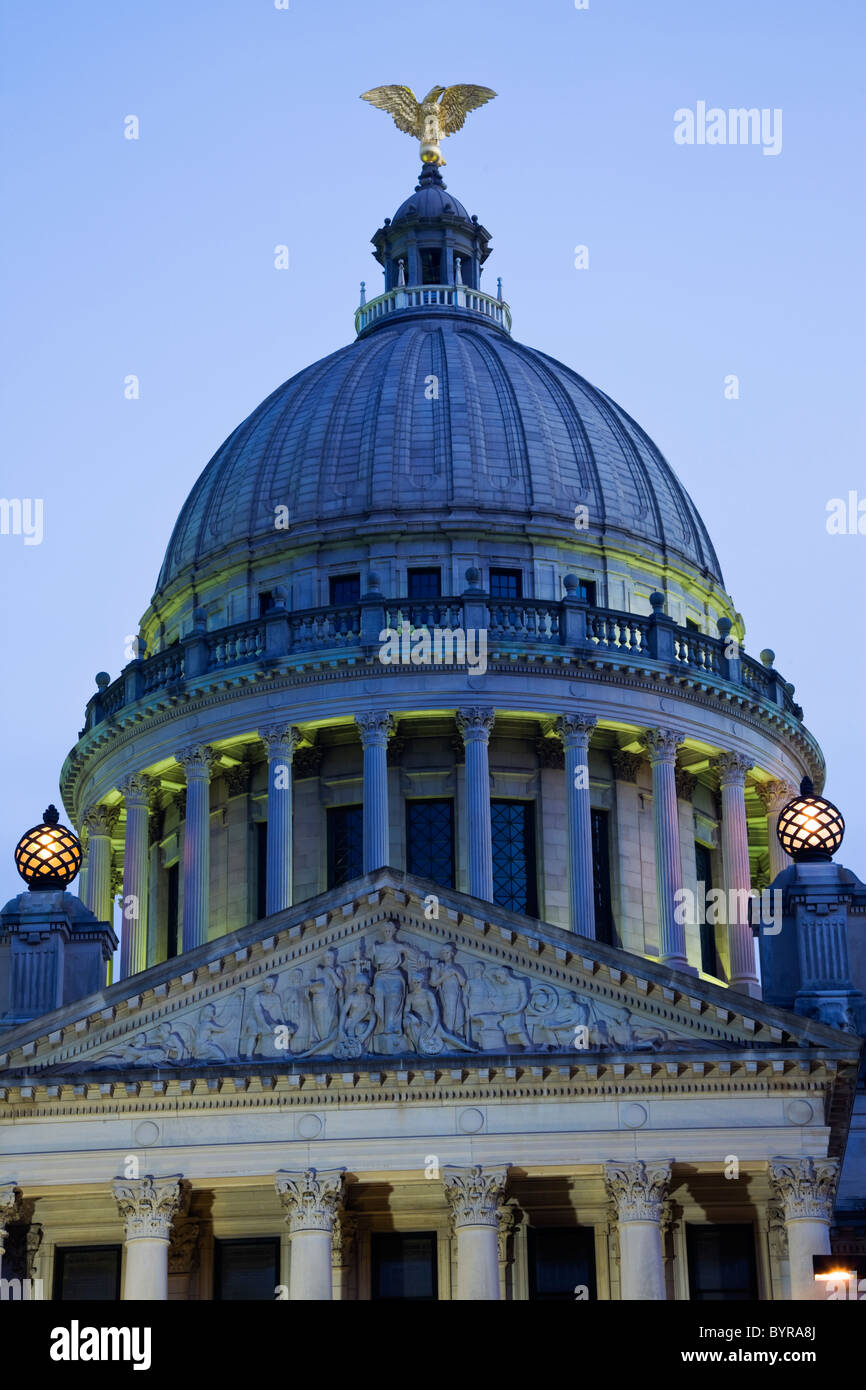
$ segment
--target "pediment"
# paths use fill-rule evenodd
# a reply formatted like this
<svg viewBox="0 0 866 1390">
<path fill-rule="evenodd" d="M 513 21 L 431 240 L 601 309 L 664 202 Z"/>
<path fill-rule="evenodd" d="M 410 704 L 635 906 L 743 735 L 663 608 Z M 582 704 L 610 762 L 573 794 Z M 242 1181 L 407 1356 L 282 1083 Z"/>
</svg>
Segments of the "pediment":
<svg viewBox="0 0 866 1390">
<path fill-rule="evenodd" d="M 477 1060 L 485 1057 L 557 1055 L 574 1061 L 600 1054 L 689 1054 L 810 1044 L 838 1050 L 846 1035 L 636 957 L 456 893 L 443 894 L 431 907 L 430 885 L 390 870 L 384 870 L 142 973 L 6 1036 L 0 1066 L 5 1071 L 76 1076 L 147 1076 L 260 1070 L 263 1063 L 294 1071 L 327 1062 L 370 1068 L 408 1058 Z"/>
</svg>

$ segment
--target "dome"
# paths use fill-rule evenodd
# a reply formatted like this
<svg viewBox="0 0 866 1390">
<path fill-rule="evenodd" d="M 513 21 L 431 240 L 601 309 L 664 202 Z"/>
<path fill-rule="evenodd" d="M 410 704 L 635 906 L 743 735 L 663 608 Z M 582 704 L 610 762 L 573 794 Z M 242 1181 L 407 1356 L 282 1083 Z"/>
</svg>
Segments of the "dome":
<svg viewBox="0 0 866 1390">
<path fill-rule="evenodd" d="M 409 526 L 476 521 L 484 530 L 541 531 L 574 539 L 575 504 L 585 504 L 589 511 L 588 538 L 610 545 L 649 551 L 662 562 L 683 562 L 722 584 L 719 564 L 702 518 L 660 451 L 623 408 L 565 365 L 512 339 L 503 329 L 470 312 L 433 306 L 381 320 L 352 343 L 298 373 L 269 396 L 227 439 L 198 479 L 175 524 L 158 583 L 160 593 L 192 567 L 199 572 L 253 550 L 264 553 L 281 542 L 274 530 L 275 507 L 289 506 L 293 539 L 326 529 L 329 539 L 396 519 Z"/>
<path fill-rule="evenodd" d="M 430 219 L 444 216 L 455 217 L 467 222 L 472 220 L 463 205 L 449 193 L 440 178 L 436 181 L 428 175 L 417 187 L 413 195 L 406 199 L 394 215 L 390 226 L 395 227 L 404 221 L 412 219 Z"/>
</svg>

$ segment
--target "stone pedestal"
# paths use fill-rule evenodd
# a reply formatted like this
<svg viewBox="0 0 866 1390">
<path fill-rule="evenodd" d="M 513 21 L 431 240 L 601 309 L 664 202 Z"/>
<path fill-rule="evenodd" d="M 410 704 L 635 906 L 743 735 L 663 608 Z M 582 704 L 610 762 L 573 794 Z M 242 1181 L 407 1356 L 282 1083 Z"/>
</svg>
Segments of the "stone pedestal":
<svg viewBox="0 0 866 1390">
<path fill-rule="evenodd" d="M 119 1179 L 114 1182 L 113 1188 L 119 1211 L 125 1223 L 125 1264 L 122 1300 L 166 1300 L 168 1289 L 168 1257 L 171 1223 L 181 1204 L 180 1174 L 165 1178 L 146 1177 L 132 1180 Z"/>
<path fill-rule="evenodd" d="M 642 740 L 648 752 L 652 771 L 658 923 L 659 929 L 659 957 L 662 962 L 676 969 L 688 969 L 684 923 L 676 921 L 676 896 L 683 889 L 679 837 L 679 819 L 676 780 L 676 753 L 685 736 L 671 729 L 646 729 Z"/>
<path fill-rule="evenodd" d="M 468 865 L 469 895 L 489 901 L 493 901 L 493 873 L 488 742 L 494 723 L 494 710 L 487 708 L 467 708 L 457 711 L 456 722 L 465 744 L 465 779 L 467 808 L 469 861 Z"/>
<path fill-rule="evenodd" d="M 499 1241 L 499 1219 L 503 1204 L 508 1171 L 508 1166 L 484 1169 L 480 1166 L 462 1167 L 448 1165 L 443 1170 L 443 1180 L 457 1242 L 457 1300 L 500 1300 Z"/>
<path fill-rule="evenodd" d="M 266 913 L 270 915 L 291 906 L 293 899 L 293 801 L 292 768 L 294 751 L 301 736 L 296 728 L 280 725 L 259 730 L 259 734 L 266 747 L 268 759 L 267 844 L 266 881 Z"/>
<path fill-rule="evenodd" d="M 595 938 L 595 900 L 592 847 L 591 806 L 588 767 L 589 742 L 597 721 L 582 715 L 568 715 L 557 719 L 556 730 L 562 737 L 565 755 L 565 790 L 567 814 L 567 841 L 571 930 L 578 935 Z"/>
<path fill-rule="evenodd" d="M 747 903 L 751 882 L 745 797 L 745 778 L 752 765 L 746 757 L 734 752 L 721 754 L 716 760 L 720 784 L 722 804 L 722 820 L 721 829 L 725 886 L 728 897 L 728 929 L 730 960 L 730 987 L 756 997 L 760 993 L 756 961 L 755 941 L 748 918 Z"/>
<path fill-rule="evenodd" d="M 364 763 L 363 772 L 363 872 L 367 873 L 387 865 L 389 854 L 389 833 L 387 743 L 396 725 L 389 712 L 373 711 L 356 716 L 356 722 L 362 742 Z"/>
<path fill-rule="evenodd" d="M 620 1250 L 621 1294 L 623 1300 L 666 1300 L 662 1230 L 662 1219 L 671 1173 L 670 1162 L 637 1162 L 623 1164 L 610 1162 L 605 1165 L 605 1183 L 616 1214 Z"/>
<path fill-rule="evenodd" d="M 791 1291 L 791 1300 L 821 1300 L 827 1297 L 826 1285 L 814 1279 L 812 1256 L 831 1254 L 829 1232 L 840 1165 L 837 1159 L 792 1159 L 778 1158 L 770 1162 L 770 1177 L 784 1216 L 787 1235 Z"/>
<path fill-rule="evenodd" d="M 291 1241 L 289 1299 L 294 1300 L 330 1301 L 333 1296 L 332 1261 L 332 1243 L 335 1220 L 343 1202 L 344 1169 L 320 1171 L 311 1168 L 303 1171 L 281 1171 L 275 1175 L 275 1186 L 284 1208 Z"/>
<path fill-rule="evenodd" d="M 209 746 L 199 745 L 187 748 L 177 754 L 177 760 L 184 768 L 186 779 L 186 800 L 184 832 L 183 891 L 183 952 L 190 951 L 208 940 L 210 860 L 210 777 L 215 758 L 213 751 Z"/>
</svg>

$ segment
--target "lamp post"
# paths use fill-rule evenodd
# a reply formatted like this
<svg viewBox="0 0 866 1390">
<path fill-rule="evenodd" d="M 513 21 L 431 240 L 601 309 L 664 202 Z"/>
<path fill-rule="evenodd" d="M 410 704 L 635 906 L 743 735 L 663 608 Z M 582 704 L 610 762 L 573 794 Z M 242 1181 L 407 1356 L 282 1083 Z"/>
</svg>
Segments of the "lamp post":
<svg viewBox="0 0 866 1390">
<path fill-rule="evenodd" d="M 26 832 L 16 846 L 15 861 L 19 873 L 31 891 L 63 891 L 80 870 L 82 856 L 80 841 L 69 828 L 59 823 L 59 813 L 54 805 L 49 805 L 43 815 L 43 821 Z"/>
<path fill-rule="evenodd" d="M 838 808 L 830 802 L 814 794 L 814 786 L 810 778 L 803 777 L 799 795 L 787 803 L 779 813 L 776 834 L 783 849 L 796 862 L 829 862 L 842 843 L 845 826 L 844 818 Z"/>
</svg>

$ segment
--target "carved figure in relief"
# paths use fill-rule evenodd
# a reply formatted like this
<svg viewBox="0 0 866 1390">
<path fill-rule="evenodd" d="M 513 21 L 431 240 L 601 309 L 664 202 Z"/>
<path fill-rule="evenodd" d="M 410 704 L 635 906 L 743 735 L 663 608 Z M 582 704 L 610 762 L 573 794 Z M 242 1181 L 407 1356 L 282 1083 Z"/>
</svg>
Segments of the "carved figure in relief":
<svg viewBox="0 0 866 1390">
<path fill-rule="evenodd" d="M 288 984 L 284 990 L 282 998 L 282 1010 L 285 1021 L 291 1032 L 290 1051 L 294 1053 L 306 1051 L 310 1047 L 312 1035 L 313 1016 L 309 989 L 304 979 L 304 972 L 299 966 L 289 971 Z"/>
<path fill-rule="evenodd" d="M 231 1031 L 231 1021 L 224 1023 L 218 1022 L 216 1004 L 210 1003 L 203 1007 L 199 1014 L 192 1046 L 192 1054 L 198 1060 L 225 1061 L 230 1054 L 222 1044 L 228 1040 L 222 1036 Z"/>
<path fill-rule="evenodd" d="M 339 1024 L 340 1012 L 345 992 L 345 971 L 339 964 L 336 950 L 330 949 L 325 952 L 323 960 L 309 986 L 312 1002 L 312 1011 L 316 1041 L 325 1041 L 335 1035 Z"/>
<path fill-rule="evenodd" d="M 408 994 L 404 1019 L 404 1027 L 413 1045 L 417 1051 L 426 1055 L 433 1055 L 442 1051 L 443 1045 L 438 1002 L 433 991 L 429 986 L 427 968 L 410 970 L 410 989 Z"/>
<path fill-rule="evenodd" d="M 361 1055 L 377 1023 L 377 1014 L 369 990 L 369 984 L 364 976 L 360 976 L 345 1001 L 341 1010 L 339 1029 L 340 1037 L 335 1046 L 336 1055 L 344 1057 L 356 1057 Z"/>
<path fill-rule="evenodd" d="M 532 989 L 528 1022 L 536 1048 L 549 1049 L 572 1045 L 575 1025 L 588 1025 L 590 1013 L 588 1004 L 570 992 L 560 991 L 551 986 L 544 984 Z"/>
<path fill-rule="evenodd" d="M 495 998 L 501 1012 L 501 1026 L 509 1045 L 516 1044 L 531 1048 L 532 1041 L 527 1030 L 525 1012 L 529 1004 L 530 993 L 527 981 L 514 975 L 508 966 L 492 965 L 489 969 L 489 975 L 494 991 Z"/>
<path fill-rule="evenodd" d="M 467 981 L 466 972 L 456 961 L 456 946 L 449 942 L 444 948 L 442 958 L 432 963 L 429 976 L 430 985 L 437 989 L 443 1024 L 446 1031 L 457 1037 L 464 1038 L 466 1028 L 466 1015 L 465 994 Z"/>
<path fill-rule="evenodd" d="M 247 1012 L 240 1044 L 241 1054 L 252 1058 L 263 1055 L 276 1056 L 276 1028 L 287 1026 L 283 1014 L 283 1007 L 277 989 L 278 975 L 269 975 L 264 982 L 247 1000 Z M 261 1051 L 264 1043 L 267 1052 Z"/>
<path fill-rule="evenodd" d="M 378 1021 L 377 1038 L 378 1049 L 384 1053 L 401 1051 L 405 1044 L 402 1029 L 403 1010 L 406 996 L 406 978 L 402 967 L 407 963 L 411 963 L 415 953 L 407 946 L 396 939 L 397 925 L 390 921 L 384 923 L 382 930 L 383 939 L 373 945 L 372 954 L 375 971 L 373 983 L 373 997 Z"/>
</svg>

